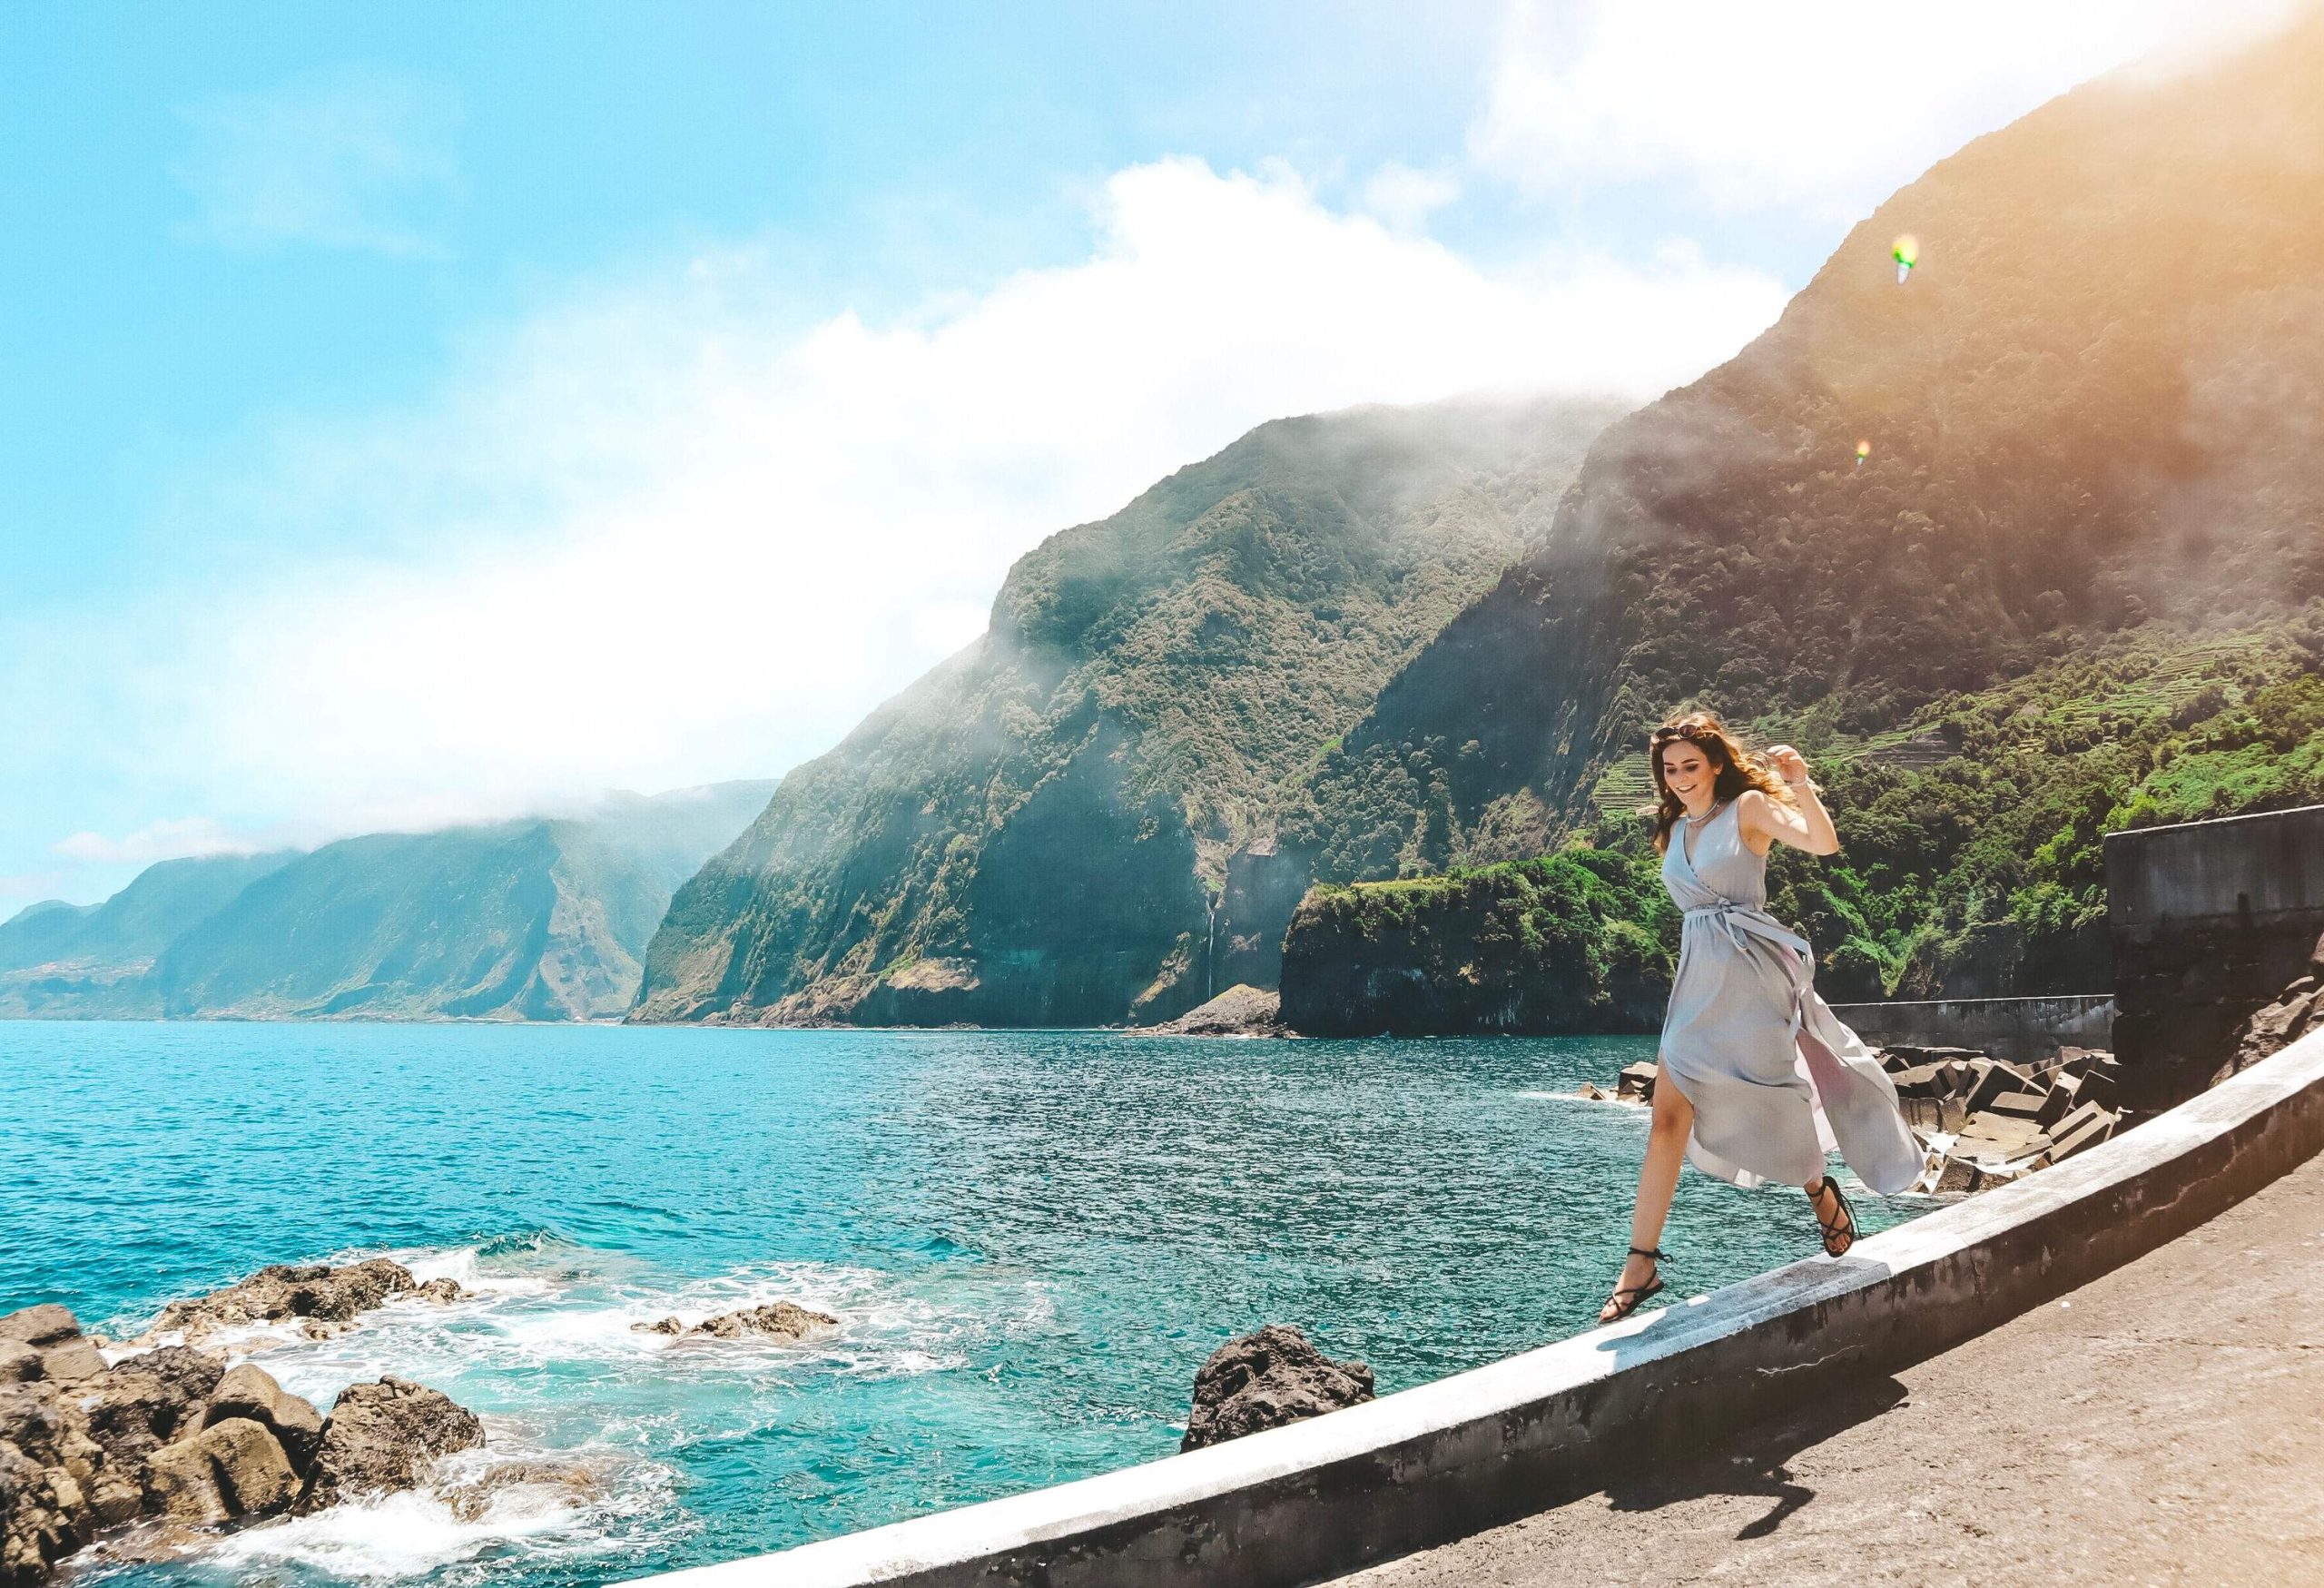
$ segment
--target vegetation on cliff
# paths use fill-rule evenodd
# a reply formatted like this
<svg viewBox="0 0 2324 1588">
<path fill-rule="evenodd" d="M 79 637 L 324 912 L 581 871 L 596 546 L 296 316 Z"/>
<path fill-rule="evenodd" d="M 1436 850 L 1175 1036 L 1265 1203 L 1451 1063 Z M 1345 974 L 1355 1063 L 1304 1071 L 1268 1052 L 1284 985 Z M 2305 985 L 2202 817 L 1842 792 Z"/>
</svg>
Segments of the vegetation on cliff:
<svg viewBox="0 0 2324 1588">
<path fill-rule="evenodd" d="M 873 715 L 833 752 L 792 773 L 753 829 L 680 892 L 649 953 L 638 1018 L 1078 1024 L 1170 1017 L 1208 996 L 1216 950 L 1248 924 L 1215 919 L 1232 857 L 1265 844 L 1301 778 L 1367 710 L 1383 682 L 1544 530 L 1558 493 L 1611 409 L 1590 403 L 1365 409 L 1273 423 L 1154 487 L 1113 518 L 1057 534 L 1015 565 L 995 603 L 990 633 Z"/>
<path fill-rule="evenodd" d="M 1819 990 L 1831 1001 L 2102 991 L 2109 985 L 2102 836 L 2105 832 L 2324 802 L 2324 602 L 2267 632 L 2225 636 L 2153 624 L 2057 656 L 2022 679 L 1938 700 L 1899 728 L 1867 737 L 1836 735 L 1818 723 L 1763 719 L 1752 726 L 1759 743 L 1788 739 L 1809 751 L 1844 842 L 1840 854 L 1821 860 L 1779 850 L 1769 862 L 1770 907 L 1817 946 Z M 1284 1018 L 1296 1029 L 1319 1034 L 1439 1031 L 1653 1030 L 1667 995 L 1678 933 L 1642 814 L 1648 776 L 1642 748 L 1601 778 L 1586 823 L 1558 854 L 1416 879 L 1315 889 L 1295 916 L 1285 953 Z"/>
<path fill-rule="evenodd" d="M 1913 722 L 1939 700 L 2033 674 L 2051 659 L 2156 619 L 2230 634 L 2263 631 L 2324 590 L 2324 17 L 2311 15 L 2287 36 L 2171 82 L 2110 78 L 2075 91 L 1943 162 L 1857 226 L 1774 327 L 1727 365 L 1610 428 L 1593 448 L 1545 541 L 1396 676 L 1374 711 L 1319 767 L 1289 835 L 1315 847 L 1319 876 L 1404 876 L 1551 850 L 1590 821 L 1591 790 L 1664 713 L 1688 700 L 1834 735 L 1870 735 Z M 1922 240 L 1922 266 L 1900 287 L 1887 258 L 1890 239 L 1909 230 Z"/>
<path fill-rule="evenodd" d="M 1847 848 L 1835 863 L 1777 860 L 1774 905 L 1817 942 L 1833 998 L 2083 990 L 2105 984 L 2101 832 L 2319 798 L 2315 707 L 2324 576 L 2324 16 L 2310 15 L 2282 38 L 2169 83 L 2113 79 L 2082 88 L 1942 163 L 1859 225 L 1777 325 L 1726 366 L 1610 428 L 1592 449 L 1542 546 L 1431 643 L 1317 770 L 1285 833 L 1316 853 L 1318 875 L 1365 879 L 1452 873 L 1416 914 L 1319 895 L 1285 945 L 1285 1011 L 1318 1001 L 1295 981 L 1328 967 L 1303 933 L 1326 932 L 1383 992 L 1453 1006 L 1519 978 L 1518 959 L 1462 952 L 1483 905 L 1534 922 L 1505 862 L 1576 845 L 1637 853 L 1645 729 L 1672 709 L 1702 705 L 1818 755 Z M 1579 977 L 1561 995 L 1532 993 L 1537 1031 L 1617 1000 L 1601 964 L 1570 950 L 1531 973 Z M 1908 230 L 1923 240 L 1923 267 L 1899 287 L 1886 260 L 1888 239 Z M 1408 1017 L 1374 1008 L 1348 1018 L 1389 1030 Z M 1495 1029 L 1468 1015 L 1442 1029 Z"/>
</svg>

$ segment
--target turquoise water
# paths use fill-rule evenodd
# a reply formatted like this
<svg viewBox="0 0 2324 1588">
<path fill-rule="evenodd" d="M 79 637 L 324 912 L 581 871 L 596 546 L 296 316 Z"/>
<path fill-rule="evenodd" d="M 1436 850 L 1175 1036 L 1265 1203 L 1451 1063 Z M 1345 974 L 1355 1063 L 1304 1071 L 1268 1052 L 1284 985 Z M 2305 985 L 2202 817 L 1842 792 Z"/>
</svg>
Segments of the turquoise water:
<svg viewBox="0 0 2324 1588">
<path fill-rule="evenodd" d="M 425 1277 L 449 1273 L 480 1295 L 450 1307 L 399 1302 L 327 1342 L 258 1333 L 235 1347 L 325 1406 L 344 1384 L 389 1371 L 440 1388 L 485 1416 L 491 1444 L 475 1465 L 550 1455 L 589 1470 L 593 1491 L 514 1486 L 478 1510 L 421 1494 L 254 1528 L 171 1563 L 100 1565 L 104 1583 L 596 1583 L 734 1557 L 1108 1469 L 1175 1451 L 1195 1369 L 1221 1339 L 1272 1320 L 1299 1324 L 1331 1354 L 1368 1360 L 1387 1392 L 1482 1364 L 1586 1327 L 1621 1258 L 1645 1113 L 1571 1095 L 1652 1050 L 1649 1039 L 1294 1042 L 1137 1039 L 1107 1032 L 860 1032 L 476 1026 L 7 1023 L 0 1033 L 0 1310 L 54 1299 L 108 1334 L 137 1333 L 165 1301 L 217 1287 L 264 1264 L 390 1253 Z M 1743 1192 L 1689 1171 L 1668 1238 L 1674 1291 L 1697 1294 L 1817 1250 L 1813 1221 L 1797 1190 Z M 791 1347 L 639 1336 L 628 1325 L 783 1298 L 838 1315 L 836 1336 Z M 1867 1229 L 1900 1221 L 1932 1204 L 1856 1195 Z"/>
</svg>

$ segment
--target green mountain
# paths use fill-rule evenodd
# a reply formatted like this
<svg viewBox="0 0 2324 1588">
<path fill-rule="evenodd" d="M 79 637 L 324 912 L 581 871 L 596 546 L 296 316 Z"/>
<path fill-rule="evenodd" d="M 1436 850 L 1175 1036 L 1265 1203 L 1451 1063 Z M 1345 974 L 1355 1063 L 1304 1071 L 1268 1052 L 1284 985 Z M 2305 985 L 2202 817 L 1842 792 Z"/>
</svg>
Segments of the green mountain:
<svg viewBox="0 0 2324 1588">
<path fill-rule="evenodd" d="M 215 913 L 251 884 L 296 858 L 286 852 L 259 855 L 227 855 L 172 860 L 153 864 L 102 905 L 75 906 L 54 901 L 34 904 L 0 925 L 0 1014 L 132 1014 L 150 1009 L 153 1000 L 145 977 L 175 936 Z"/>
<path fill-rule="evenodd" d="M 580 815 L 342 840 L 304 854 L 168 863 L 150 868 L 115 898 L 93 910 L 34 907 L 0 929 L 0 944 L 45 942 L 67 912 L 81 932 L 77 979 L 50 952 L 40 965 L 0 975 L 0 1013 L 58 1017 L 604 1019 L 620 1015 L 636 995 L 641 955 L 675 888 L 760 811 L 775 785 L 753 781 L 648 797 L 617 794 Z M 104 920 L 117 923 L 109 937 L 91 935 Z"/>
<path fill-rule="evenodd" d="M 1112 518 L 1056 534 L 1011 568 L 985 636 L 880 709 L 830 754 L 791 773 L 751 830 L 679 892 L 649 951 L 637 1019 L 1071 1025 L 1174 1015 L 1235 981 L 1273 981 L 1284 925 L 1308 880 L 1305 858 L 1275 843 L 1281 814 L 1396 669 L 1541 535 L 1582 451 L 1617 409 L 1572 402 L 1365 409 L 1274 422 L 1157 485 Z"/>
<path fill-rule="evenodd" d="M 1578 843 L 1637 850 L 1646 728 L 1673 708 L 1699 705 L 1800 745 L 1828 769 L 1847 853 L 1800 875 L 1786 904 L 1812 927 L 1836 991 L 1994 992 L 2103 984 L 2096 832 L 2104 825 L 2319 797 L 2309 702 L 2324 569 L 2324 16 L 2310 10 L 2281 38 L 2171 79 L 2125 74 L 2083 86 L 1938 164 L 1859 223 L 1776 325 L 1725 366 L 1609 429 L 1593 448 L 1546 539 L 1406 666 L 1317 773 L 1285 835 L 1315 849 L 1321 876 L 1356 880 L 1487 867 Z M 1478 898 L 1448 886 L 1435 920 L 1406 901 L 1317 898 L 1285 964 L 1285 1005 L 1346 1006 L 1349 963 L 1370 961 L 1384 991 L 1408 953 L 1497 977 L 1435 942 Z M 1525 972 L 1572 981 L 1582 1003 L 1609 996 L 1612 946 L 1595 938 Z M 1900 286 L 1888 251 L 1901 233 L 1919 239 L 1921 264 Z"/>
</svg>

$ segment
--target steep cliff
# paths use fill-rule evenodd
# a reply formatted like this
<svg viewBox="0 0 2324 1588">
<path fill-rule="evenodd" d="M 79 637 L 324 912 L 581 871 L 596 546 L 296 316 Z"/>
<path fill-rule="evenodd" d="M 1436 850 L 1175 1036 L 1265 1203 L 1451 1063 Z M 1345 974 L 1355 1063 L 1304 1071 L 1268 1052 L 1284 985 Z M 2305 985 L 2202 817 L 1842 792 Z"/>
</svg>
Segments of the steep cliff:
<svg viewBox="0 0 2324 1588">
<path fill-rule="evenodd" d="M 1941 163 L 1858 225 L 1771 329 L 1727 365 L 1610 428 L 1592 449 L 1543 543 L 1425 648 L 1317 770 L 1285 837 L 1315 852 L 1319 876 L 1386 879 L 1523 858 L 1570 841 L 1632 845 L 1635 828 L 1599 822 L 1645 799 L 1644 729 L 1670 709 L 1698 704 L 1801 745 L 1833 772 L 1847 854 L 1802 878 L 1787 905 L 1814 924 L 1836 984 L 1856 994 L 2037 991 L 2042 981 L 2098 978 L 2096 826 L 2191 802 L 2212 812 L 2295 797 L 2310 785 L 2299 680 L 2316 665 L 2314 604 L 2324 590 L 2324 16 L 2311 10 L 2281 38 L 2171 78 L 2135 73 L 2086 85 Z M 1899 285 L 1888 250 L 1900 233 L 1918 237 L 1921 265 Z M 1345 930 L 1324 911 L 1301 928 Z M 1286 968 L 1285 1011 L 1304 1000 Z"/>
<path fill-rule="evenodd" d="M 680 891 L 649 952 L 637 1019 L 1057 1024 L 1167 1018 L 1226 984 L 1217 972 L 1265 974 L 1306 874 L 1305 857 L 1273 844 L 1278 816 L 1302 778 L 1363 715 L 1392 673 L 1541 534 L 1581 452 L 1615 410 L 1601 404 L 1534 404 L 1366 409 L 1272 423 L 1156 486 L 1111 518 L 1056 534 L 1011 569 L 984 637 L 875 713 L 832 753 L 792 773 L 752 830 Z"/>
<path fill-rule="evenodd" d="M 2019 676 L 2098 636 L 2158 619 L 2235 630 L 2267 622 L 2324 591 L 2324 18 L 2312 13 L 2286 36 L 2171 81 L 2131 74 L 2085 85 L 1942 162 L 1858 224 L 1775 325 L 1730 362 L 1611 427 L 1592 449 L 1544 544 L 1426 647 L 1320 768 L 1294 835 L 1317 848 L 1321 874 L 1378 878 L 1534 853 L 1577 828 L 1609 773 L 1633 785 L 1641 731 L 1673 705 L 1700 700 L 1738 719 L 1777 718 L 1801 736 L 1878 733 L 1947 695 Z M 1922 263 L 1900 286 L 1888 251 L 1905 232 L 1919 238 Z"/>
</svg>

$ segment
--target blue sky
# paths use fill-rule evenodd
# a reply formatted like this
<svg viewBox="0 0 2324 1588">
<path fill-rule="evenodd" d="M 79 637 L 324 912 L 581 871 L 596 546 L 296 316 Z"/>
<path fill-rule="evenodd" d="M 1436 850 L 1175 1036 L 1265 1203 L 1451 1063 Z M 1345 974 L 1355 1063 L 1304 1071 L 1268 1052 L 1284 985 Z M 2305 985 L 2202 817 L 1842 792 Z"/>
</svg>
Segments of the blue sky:
<svg viewBox="0 0 2324 1588">
<path fill-rule="evenodd" d="M 773 774 L 825 747 L 869 705 L 970 637 L 1010 557 L 1273 414 L 1492 388 L 1653 393 L 1716 362 L 1767 322 L 1860 214 L 1935 158 L 2096 70 L 2187 38 L 2202 11 L 2175 3 L 1743 7 L 1675 0 L 1518 5 L 10 5 L 0 19 L 0 915 L 40 897 L 100 898 L 152 859 L 538 809 L 595 791 Z"/>
</svg>

